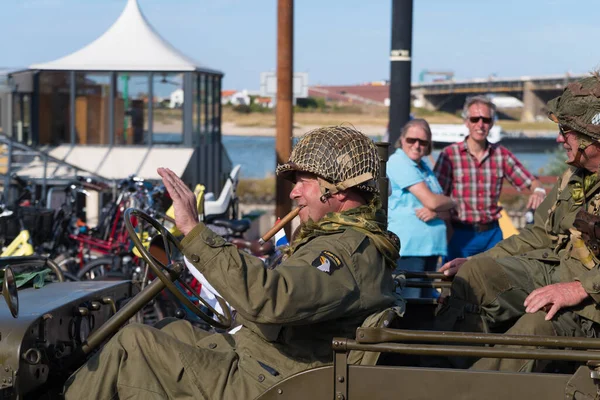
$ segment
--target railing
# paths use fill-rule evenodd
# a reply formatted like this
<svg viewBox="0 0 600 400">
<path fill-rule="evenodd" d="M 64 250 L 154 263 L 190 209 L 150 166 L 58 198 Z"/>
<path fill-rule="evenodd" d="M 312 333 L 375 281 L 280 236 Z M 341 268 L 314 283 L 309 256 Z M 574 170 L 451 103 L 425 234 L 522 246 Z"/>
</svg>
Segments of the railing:
<svg viewBox="0 0 600 400">
<path fill-rule="evenodd" d="M 42 187 L 40 200 L 45 201 L 49 185 L 67 184 L 78 177 L 83 176 L 91 178 L 97 182 L 102 183 L 114 191 L 116 187 L 116 181 L 102 176 L 53 157 L 44 152 L 10 139 L 5 135 L 0 135 L 0 178 L 3 184 L 4 201 L 9 201 L 11 181 L 15 175 Z"/>
</svg>

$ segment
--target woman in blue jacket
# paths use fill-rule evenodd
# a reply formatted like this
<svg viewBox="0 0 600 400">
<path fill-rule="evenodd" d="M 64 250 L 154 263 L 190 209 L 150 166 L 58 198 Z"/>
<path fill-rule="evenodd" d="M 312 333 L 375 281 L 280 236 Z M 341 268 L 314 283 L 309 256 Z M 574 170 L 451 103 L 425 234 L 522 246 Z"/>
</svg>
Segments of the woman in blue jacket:
<svg viewBox="0 0 600 400">
<path fill-rule="evenodd" d="M 435 271 L 439 257 L 447 254 L 446 226 L 444 220 L 440 218 L 441 214 L 456 205 L 450 197 L 442 195 L 442 189 L 431 169 L 422 159 L 432 151 L 432 134 L 428 123 L 423 119 L 413 119 L 404 126 L 396 145 L 396 150 L 389 160 L 387 169 L 391 187 L 391 192 L 388 204 L 388 228 L 399 236 L 401 245 L 400 256 L 395 273 L 402 271 Z M 430 297 L 435 294 L 430 290 L 422 290 L 418 288 L 405 288 L 402 293 L 406 297 Z"/>
</svg>

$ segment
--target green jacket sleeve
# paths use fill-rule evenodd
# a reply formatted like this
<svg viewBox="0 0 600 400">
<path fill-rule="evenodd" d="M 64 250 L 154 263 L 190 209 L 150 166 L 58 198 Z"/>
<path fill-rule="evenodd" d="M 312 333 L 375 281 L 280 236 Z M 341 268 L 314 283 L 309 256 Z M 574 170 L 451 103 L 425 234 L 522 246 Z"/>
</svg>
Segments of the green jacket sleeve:
<svg viewBox="0 0 600 400">
<path fill-rule="evenodd" d="M 584 289 L 596 303 L 600 303 L 600 272 L 597 267 L 593 269 L 588 271 L 575 278 L 575 281 L 580 281 Z"/>
<path fill-rule="evenodd" d="M 201 223 L 182 240 L 183 254 L 211 283 L 228 302 L 247 320 L 263 324 L 292 324 L 296 322 L 318 321 L 342 316 L 352 308 L 356 308 L 360 301 L 356 301 L 361 294 L 353 274 L 352 245 L 344 240 L 340 240 L 339 234 L 317 237 L 297 250 L 291 257 L 274 269 L 266 269 L 260 259 L 240 251 Z M 333 253 L 342 261 L 339 267 L 332 266 L 331 272 L 324 272 L 313 266 L 324 250 Z M 364 260 L 372 267 L 384 266 L 382 258 L 376 250 L 370 252 L 380 259 Z"/>
<path fill-rule="evenodd" d="M 549 216 L 549 212 L 551 208 L 557 200 L 558 185 L 557 183 L 535 212 L 533 226 L 525 228 L 521 230 L 519 235 L 514 235 L 502 241 L 491 249 L 476 256 L 489 257 L 496 258 L 523 254 L 533 250 L 548 248 L 552 246 L 552 240 L 546 231 L 546 222 Z"/>
</svg>

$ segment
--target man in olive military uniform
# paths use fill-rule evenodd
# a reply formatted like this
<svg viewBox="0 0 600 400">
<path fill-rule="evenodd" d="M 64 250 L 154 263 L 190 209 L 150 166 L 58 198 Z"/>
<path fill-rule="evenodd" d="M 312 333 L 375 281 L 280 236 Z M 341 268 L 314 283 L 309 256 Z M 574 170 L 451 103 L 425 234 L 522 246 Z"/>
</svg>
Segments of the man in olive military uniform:
<svg viewBox="0 0 600 400">
<path fill-rule="evenodd" d="M 292 244 L 287 259 L 274 269 L 266 269 L 261 260 L 238 250 L 197 220 L 195 196 L 172 171 L 162 168 L 158 170 L 173 201 L 177 227 L 186 235 L 181 243 L 184 255 L 237 311 L 237 320 L 243 326 L 235 334 L 209 334 L 181 320 L 165 324 L 161 329 L 135 324 L 120 330 L 104 348 L 75 373 L 66 385 L 66 399 L 92 398 L 97 399 L 214 399 L 254 398 L 271 386 L 295 373 L 332 362 L 331 341 L 333 337 L 354 337 L 356 329 L 369 315 L 394 305 L 396 301 L 391 274 L 398 256 L 398 245 L 386 231 L 386 216 L 381 208 L 376 184 L 379 174 L 379 159 L 373 142 L 357 130 L 345 127 L 329 127 L 309 132 L 296 144 L 288 163 L 278 166 L 277 174 L 296 183 L 290 195 L 302 208 L 300 212 L 301 227 Z"/>
<path fill-rule="evenodd" d="M 570 167 L 536 211 L 533 226 L 526 228 L 519 234 L 502 241 L 490 250 L 468 259 L 455 259 L 439 269 L 449 276 L 456 274 L 448 297 L 438 312 L 436 330 L 485 331 L 497 332 L 512 326 L 506 333 L 528 335 L 596 337 L 600 326 L 600 269 L 600 181 L 597 176 L 600 162 L 600 77 L 596 74 L 568 85 L 562 94 L 548 103 L 549 118 L 558 123 L 560 133 L 557 140 L 566 151 Z M 541 370 L 544 363 L 530 360 L 502 359 L 481 359 L 473 365 L 474 369 L 521 371 Z"/>
</svg>

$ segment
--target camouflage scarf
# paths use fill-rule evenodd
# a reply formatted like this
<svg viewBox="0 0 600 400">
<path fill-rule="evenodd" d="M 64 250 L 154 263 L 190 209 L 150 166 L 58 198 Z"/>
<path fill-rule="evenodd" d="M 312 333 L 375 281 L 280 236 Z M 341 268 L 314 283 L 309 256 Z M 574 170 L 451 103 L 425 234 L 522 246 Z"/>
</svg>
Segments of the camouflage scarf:
<svg viewBox="0 0 600 400">
<path fill-rule="evenodd" d="M 398 237 L 393 233 L 385 230 L 387 223 L 387 218 L 384 211 L 381 208 L 381 203 L 378 196 L 374 196 L 373 200 L 367 205 L 365 205 L 338 213 L 329 213 L 316 222 L 310 220 L 300 226 L 290 247 L 287 253 L 290 255 L 299 247 L 317 236 L 333 234 L 342 232 L 347 229 L 355 229 L 367 235 L 372 241 L 385 258 L 387 266 L 393 270 L 396 266 L 396 262 L 399 257 L 399 253 L 400 245 Z"/>
</svg>

